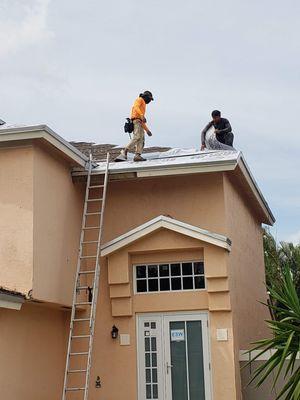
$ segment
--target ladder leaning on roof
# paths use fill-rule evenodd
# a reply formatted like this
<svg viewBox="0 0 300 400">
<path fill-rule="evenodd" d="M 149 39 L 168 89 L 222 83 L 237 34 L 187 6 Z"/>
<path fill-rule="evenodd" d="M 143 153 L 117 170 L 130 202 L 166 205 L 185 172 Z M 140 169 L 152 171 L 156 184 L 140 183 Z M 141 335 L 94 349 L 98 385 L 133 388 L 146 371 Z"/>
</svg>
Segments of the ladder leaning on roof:
<svg viewBox="0 0 300 400">
<path fill-rule="evenodd" d="M 88 398 L 92 351 L 95 322 L 100 273 L 100 256 L 106 194 L 107 190 L 109 165 L 109 153 L 107 153 L 106 167 L 103 182 L 92 182 L 96 176 L 92 176 L 93 162 L 92 155 L 90 154 L 88 165 L 88 171 L 84 205 L 78 258 L 76 276 L 74 288 L 66 362 L 62 400 L 67 400 L 72 398 L 72 394 L 76 394 L 73 398 L 87 400 Z M 77 314 L 85 312 L 84 316 Z M 78 397 L 79 392 L 83 396 Z M 88 309 L 81 308 L 86 306 Z M 90 225 L 92 219 L 93 225 Z M 93 253 L 90 252 L 92 247 Z"/>
</svg>

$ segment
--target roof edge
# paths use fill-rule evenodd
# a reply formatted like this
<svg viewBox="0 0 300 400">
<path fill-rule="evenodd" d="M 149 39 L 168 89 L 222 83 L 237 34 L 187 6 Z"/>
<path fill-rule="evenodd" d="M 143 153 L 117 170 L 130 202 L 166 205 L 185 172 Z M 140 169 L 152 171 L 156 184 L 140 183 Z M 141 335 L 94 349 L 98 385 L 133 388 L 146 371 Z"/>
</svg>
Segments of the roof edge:
<svg viewBox="0 0 300 400">
<path fill-rule="evenodd" d="M 249 167 L 242 153 L 241 152 L 237 165 L 240 167 L 241 171 L 255 196 L 257 199 L 265 215 L 268 222 L 272 227 L 276 221 L 276 220 L 269 206 L 258 185 L 254 177 L 251 172 Z"/>
<path fill-rule="evenodd" d="M 177 220 L 166 216 L 161 215 L 127 232 L 104 244 L 101 248 L 101 256 L 106 256 L 113 253 L 148 235 L 159 229 L 163 228 L 171 230 L 176 232 L 208 243 L 222 248 L 228 251 L 231 251 L 231 240 L 225 236 L 212 232 L 203 229 Z"/>
<path fill-rule="evenodd" d="M 86 156 L 75 147 L 68 142 L 46 125 L 42 124 L 40 125 L 36 125 L 20 127 L 4 128 L 0 129 L 0 142 L 7 142 L 17 140 L 43 139 L 49 142 L 49 143 L 68 156 L 81 166 L 84 167 L 89 158 Z"/>
</svg>

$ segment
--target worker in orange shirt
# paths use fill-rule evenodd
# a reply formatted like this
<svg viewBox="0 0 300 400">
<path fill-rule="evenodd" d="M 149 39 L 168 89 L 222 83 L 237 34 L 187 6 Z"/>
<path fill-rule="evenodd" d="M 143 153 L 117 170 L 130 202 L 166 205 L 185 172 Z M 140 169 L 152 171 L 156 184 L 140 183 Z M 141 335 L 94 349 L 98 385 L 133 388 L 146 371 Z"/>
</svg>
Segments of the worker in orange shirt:
<svg viewBox="0 0 300 400">
<path fill-rule="evenodd" d="M 131 111 L 131 119 L 134 125 L 133 138 L 121 152 L 119 156 L 127 160 L 127 152 L 134 149 L 135 151 L 134 161 L 146 161 L 141 155 L 143 151 L 145 139 L 144 138 L 144 132 L 145 130 L 148 136 L 152 136 L 151 132 L 148 128 L 146 124 L 145 111 L 146 113 L 146 104 L 148 104 L 154 100 L 151 91 L 146 91 L 140 94 L 138 98 L 135 101 Z"/>
</svg>

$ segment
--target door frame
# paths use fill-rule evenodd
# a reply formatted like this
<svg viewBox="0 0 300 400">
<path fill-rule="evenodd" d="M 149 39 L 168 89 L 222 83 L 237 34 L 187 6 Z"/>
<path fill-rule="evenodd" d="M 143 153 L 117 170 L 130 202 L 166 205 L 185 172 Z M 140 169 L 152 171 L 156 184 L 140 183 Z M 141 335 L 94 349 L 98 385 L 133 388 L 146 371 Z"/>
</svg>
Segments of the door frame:
<svg viewBox="0 0 300 400">
<path fill-rule="evenodd" d="M 136 337 L 137 351 L 136 355 L 137 365 L 137 399 L 139 400 L 143 398 L 145 392 L 142 393 L 140 362 L 141 352 L 139 324 L 142 319 L 160 318 L 161 322 L 161 353 L 163 368 L 163 372 L 162 383 L 164 395 L 163 400 L 172 400 L 170 375 L 167 376 L 165 367 L 167 360 L 170 364 L 170 346 L 165 344 L 169 343 L 169 331 L 166 327 L 170 321 L 174 321 L 201 320 L 203 323 L 202 328 L 204 369 L 205 377 L 205 392 L 206 396 L 205 400 L 212 400 L 212 385 L 211 362 L 211 352 L 209 318 L 209 313 L 206 311 L 180 311 L 176 312 L 166 312 L 144 313 L 136 313 Z"/>
</svg>

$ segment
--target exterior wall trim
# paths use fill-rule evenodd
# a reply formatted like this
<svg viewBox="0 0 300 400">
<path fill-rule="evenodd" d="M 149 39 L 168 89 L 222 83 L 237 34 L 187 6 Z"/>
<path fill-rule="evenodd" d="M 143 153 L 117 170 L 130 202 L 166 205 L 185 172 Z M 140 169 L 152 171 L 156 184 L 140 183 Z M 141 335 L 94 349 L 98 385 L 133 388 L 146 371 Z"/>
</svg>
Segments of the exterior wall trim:
<svg viewBox="0 0 300 400">
<path fill-rule="evenodd" d="M 258 185 L 253 176 L 243 156 L 240 156 L 238 161 L 238 165 L 247 183 L 251 189 L 252 192 L 254 193 L 255 197 L 267 218 L 269 225 L 273 225 L 276 221 L 274 216 L 260 189 L 259 189 Z"/>
<path fill-rule="evenodd" d="M 230 252 L 231 250 L 231 241 L 225 236 L 202 229 L 192 225 L 161 215 L 135 228 L 105 244 L 102 247 L 101 256 L 106 256 L 116 251 L 153 232 L 160 229 L 168 229 L 193 238 L 225 249 Z"/>
<path fill-rule="evenodd" d="M 49 143 L 72 159 L 83 168 L 88 160 L 86 156 L 46 125 L 35 125 L 33 126 L 17 127 L 5 128 L 1 128 L 0 133 L 0 143 L 23 140 L 45 139 Z"/>
<path fill-rule="evenodd" d="M 270 359 L 275 353 L 277 351 L 274 349 L 272 349 L 265 352 L 265 353 L 259 356 L 258 355 L 262 352 L 259 350 L 254 350 L 249 353 L 247 352 L 250 350 L 240 350 L 239 361 L 242 362 L 248 362 L 253 360 L 256 361 L 266 361 Z M 299 351 L 296 358 L 299 360 L 300 358 L 300 353 Z M 289 357 L 291 356 L 287 357 L 287 360 L 291 358 Z M 253 359 L 256 357 L 257 357 L 255 360 Z"/>
</svg>

